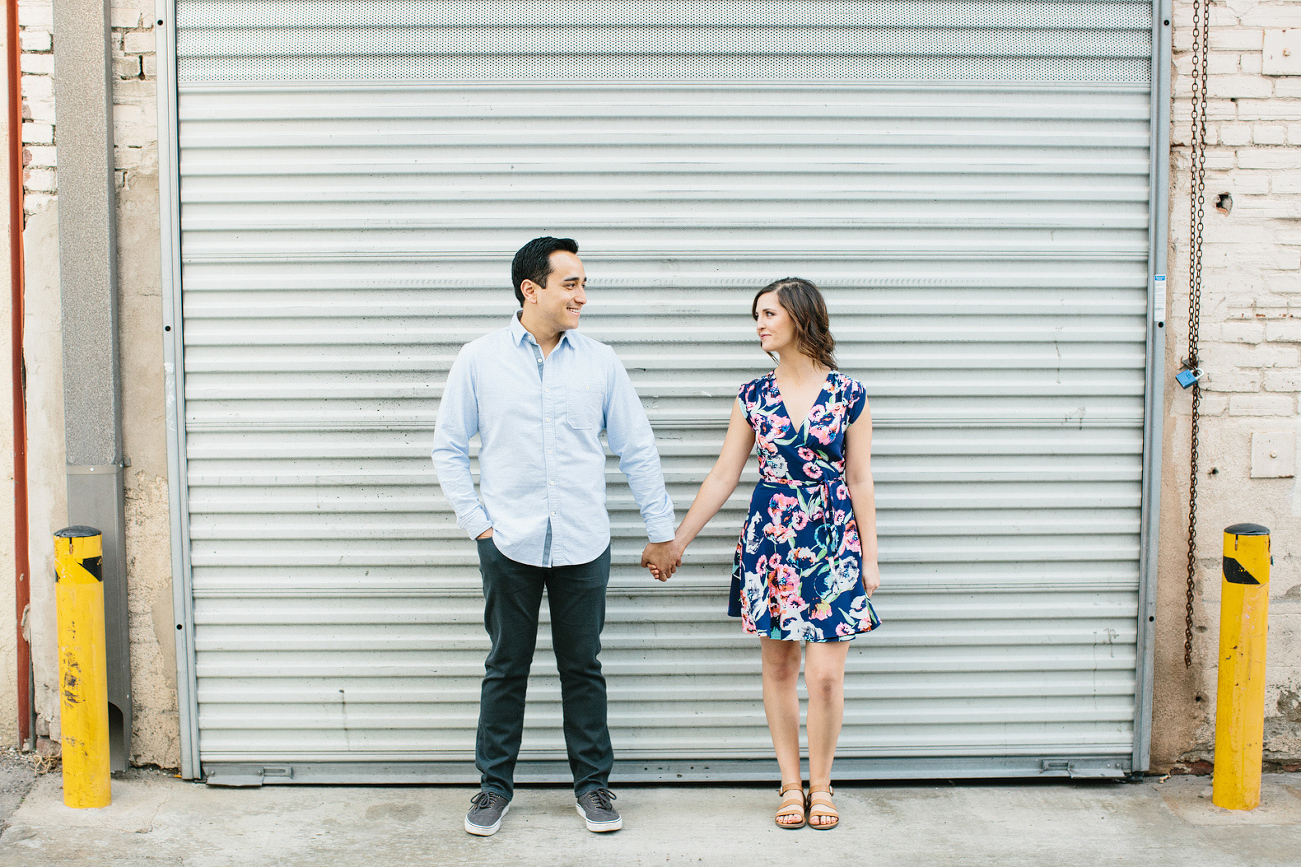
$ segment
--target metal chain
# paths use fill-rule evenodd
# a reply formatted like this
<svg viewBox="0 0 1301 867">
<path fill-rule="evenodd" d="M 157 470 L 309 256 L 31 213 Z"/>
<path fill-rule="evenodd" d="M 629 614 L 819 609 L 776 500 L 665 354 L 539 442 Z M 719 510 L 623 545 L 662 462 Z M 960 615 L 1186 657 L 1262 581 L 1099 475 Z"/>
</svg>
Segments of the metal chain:
<svg viewBox="0 0 1301 867">
<path fill-rule="evenodd" d="M 1198 349 L 1202 278 L 1202 246 L 1205 181 L 1205 154 L 1209 25 L 1209 0 L 1193 0 L 1192 79 L 1190 159 L 1191 167 L 1190 199 L 1189 308 L 1187 365 L 1193 370 L 1199 366 Z M 1196 381 L 1192 385 L 1189 493 L 1189 514 L 1185 624 L 1184 662 L 1186 668 L 1191 668 L 1196 556 L 1199 414 L 1201 399 L 1201 383 Z"/>
</svg>

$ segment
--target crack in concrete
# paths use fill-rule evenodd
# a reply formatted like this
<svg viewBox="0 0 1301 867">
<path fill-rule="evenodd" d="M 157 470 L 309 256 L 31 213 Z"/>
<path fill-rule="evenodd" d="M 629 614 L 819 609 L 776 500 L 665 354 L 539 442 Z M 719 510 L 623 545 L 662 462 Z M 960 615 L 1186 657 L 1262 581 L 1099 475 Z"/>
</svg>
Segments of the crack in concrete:
<svg viewBox="0 0 1301 867">
<path fill-rule="evenodd" d="M 162 799 L 158 803 L 154 812 L 150 818 L 146 829 L 137 833 L 148 834 L 152 834 L 154 830 L 154 823 L 162 809 L 169 804 L 172 799 L 172 794 L 169 790 Z"/>
</svg>

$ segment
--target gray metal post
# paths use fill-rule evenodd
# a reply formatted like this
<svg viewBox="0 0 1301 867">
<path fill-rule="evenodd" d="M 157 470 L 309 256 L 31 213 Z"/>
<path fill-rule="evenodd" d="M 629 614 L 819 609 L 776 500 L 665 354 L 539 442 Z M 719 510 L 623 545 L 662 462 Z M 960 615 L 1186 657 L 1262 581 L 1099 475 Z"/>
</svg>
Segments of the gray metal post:
<svg viewBox="0 0 1301 867">
<path fill-rule="evenodd" d="M 1139 772 L 1149 768 L 1152 736 L 1156 599 L 1160 513 L 1162 427 L 1166 381 L 1165 377 L 1167 257 L 1169 238 L 1168 218 L 1171 90 L 1172 0 L 1155 0 L 1153 12 L 1153 54 L 1149 265 L 1149 312 L 1145 390 L 1145 426 L 1140 573 L 1133 770 Z"/>
<path fill-rule="evenodd" d="M 115 195 L 111 82 L 110 7 L 106 0 L 58 0 L 53 6 L 58 181 L 65 432 L 69 523 L 96 527 L 103 533 L 103 568 L 111 759 L 112 770 L 125 770 L 129 764 L 132 721 L 124 533 L 123 467 L 116 287 Z"/>
</svg>

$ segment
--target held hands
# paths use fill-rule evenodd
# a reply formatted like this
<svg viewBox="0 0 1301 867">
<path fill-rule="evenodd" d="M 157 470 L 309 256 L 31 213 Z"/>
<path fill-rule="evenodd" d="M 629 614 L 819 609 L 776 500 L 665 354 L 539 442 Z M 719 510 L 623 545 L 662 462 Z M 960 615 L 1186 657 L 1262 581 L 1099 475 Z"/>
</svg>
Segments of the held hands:
<svg viewBox="0 0 1301 867">
<path fill-rule="evenodd" d="M 658 543 L 650 543 L 645 547 L 641 560 L 641 566 L 650 569 L 652 576 L 657 580 L 664 582 L 673 574 L 681 563 L 683 549 L 674 541 Z"/>
</svg>

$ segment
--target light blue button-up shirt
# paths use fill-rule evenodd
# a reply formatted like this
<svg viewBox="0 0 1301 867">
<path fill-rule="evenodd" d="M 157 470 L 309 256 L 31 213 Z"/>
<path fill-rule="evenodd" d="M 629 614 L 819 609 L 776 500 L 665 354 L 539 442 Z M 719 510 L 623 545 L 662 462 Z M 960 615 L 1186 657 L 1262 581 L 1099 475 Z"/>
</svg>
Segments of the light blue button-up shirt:
<svg viewBox="0 0 1301 867">
<path fill-rule="evenodd" d="M 602 429 L 639 506 L 651 542 L 671 541 L 675 522 L 650 424 L 624 367 L 610 347 L 572 330 L 564 332 L 545 361 L 534 337 L 522 326 L 516 313 L 508 327 L 464 345 L 450 371 L 438 413 L 432 455 L 441 487 L 457 514 L 457 524 L 473 539 L 492 527 L 494 544 L 503 555 L 517 562 L 537 566 L 577 565 L 597 559 L 610 543 L 610 526 L 606 509 L 605 452 L 599 437 Z M 469 440 L 480 434 L 479 499 L 470 470 Z"/>
</svg>

